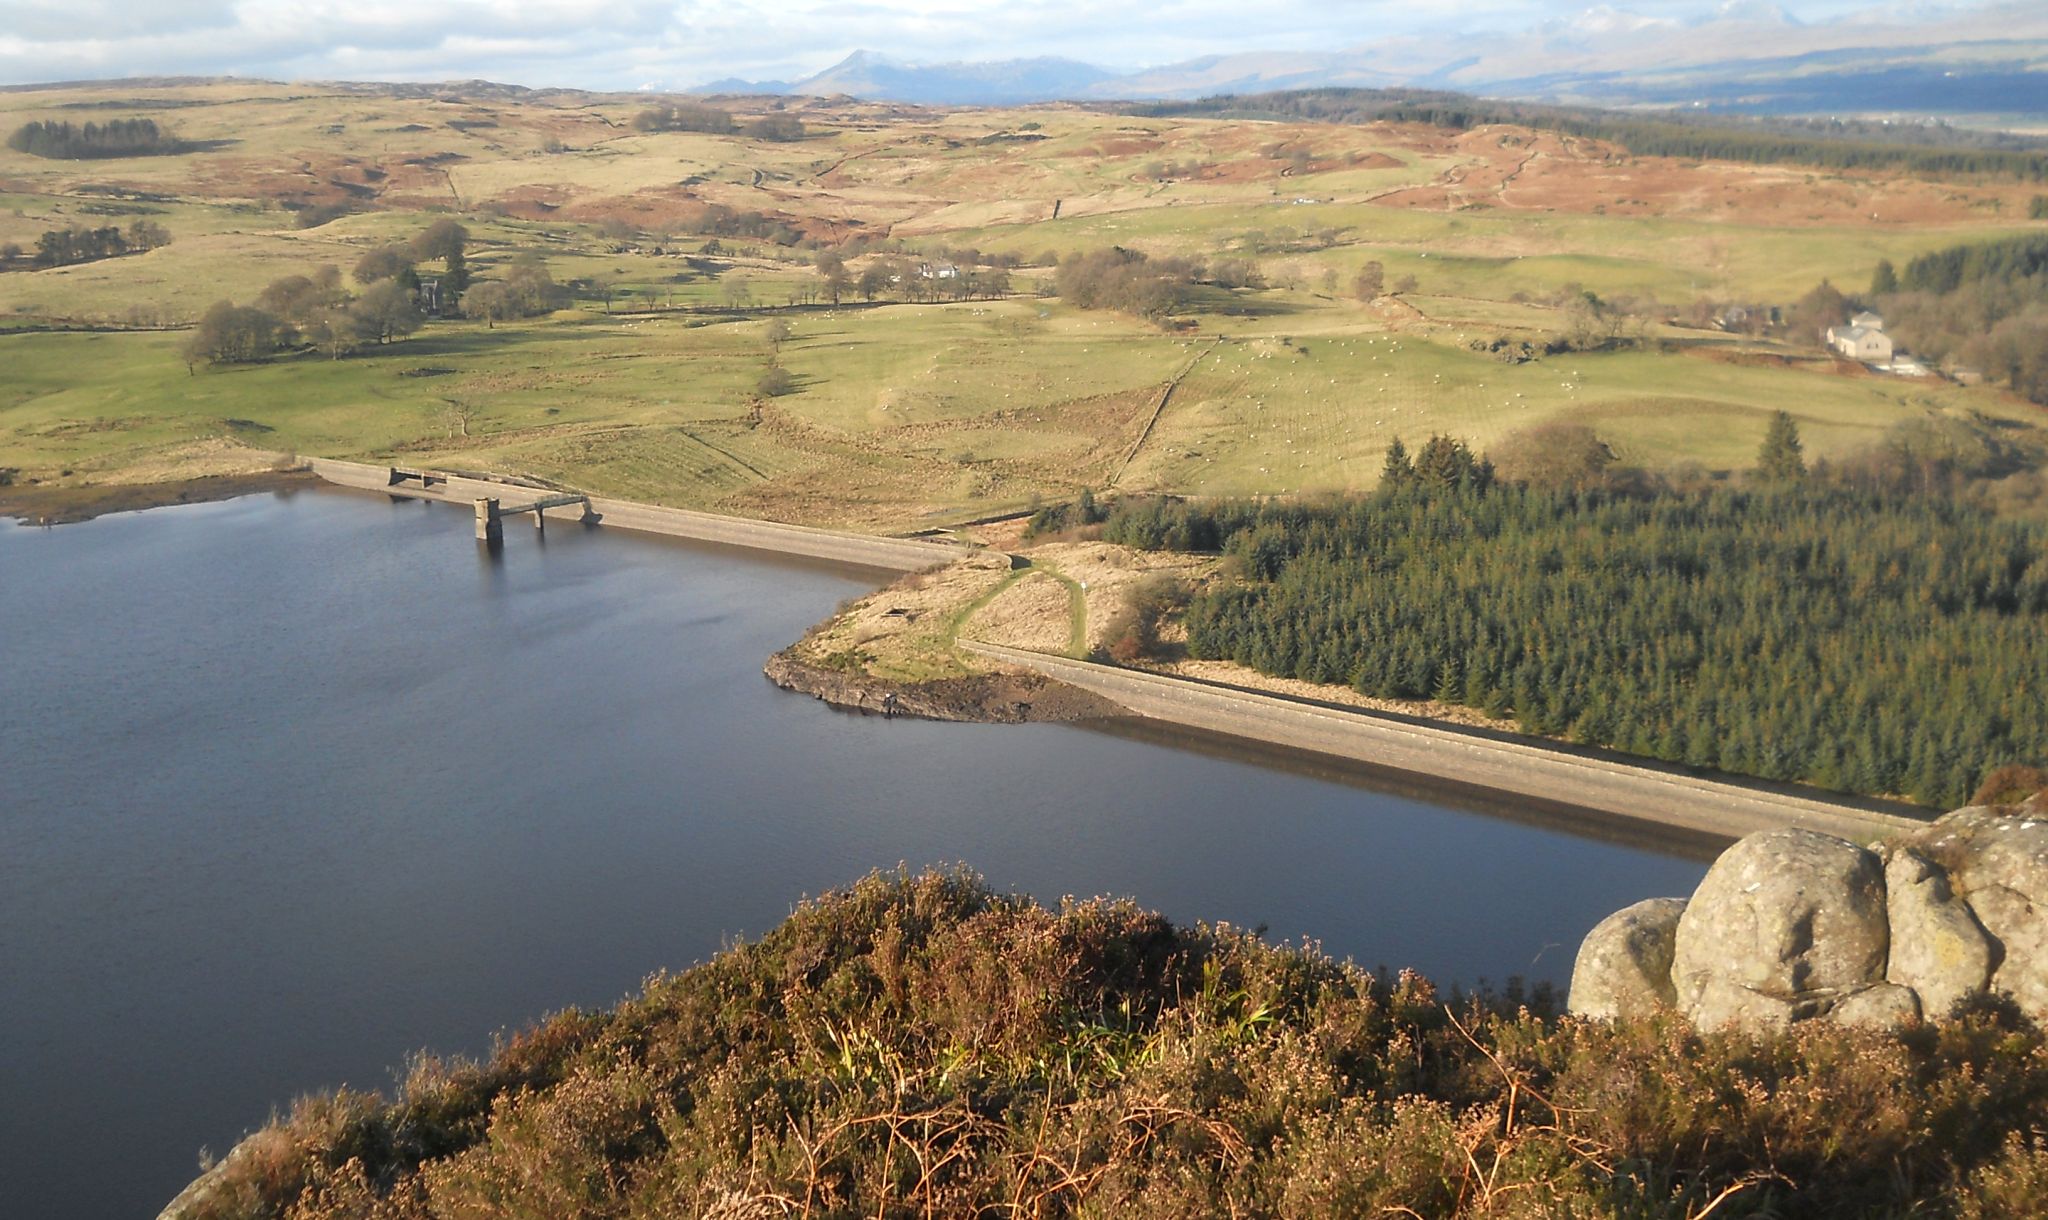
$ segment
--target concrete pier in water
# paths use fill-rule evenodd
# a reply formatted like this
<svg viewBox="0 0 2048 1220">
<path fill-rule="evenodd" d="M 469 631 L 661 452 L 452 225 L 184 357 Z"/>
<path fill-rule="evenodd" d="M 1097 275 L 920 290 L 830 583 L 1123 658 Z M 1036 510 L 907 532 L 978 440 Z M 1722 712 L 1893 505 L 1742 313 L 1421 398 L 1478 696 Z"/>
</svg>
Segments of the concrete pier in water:
<svg viewBox="0 0 2048 1220">
<path fill-rule="evenodd" d="M 578 494 L 557 494 L 507 508 L 498 497 L 478 497 L 473 500 L 476 516 L 476 538 L 494 545 L 503 541 L 502 521 L 505 516 L 532 513 L 536 531 L 544 534 L 547 510 L 579 506 L 582 510 L 580 523 L 591 524 L 599 519 L 591 507 L 589 497 Z"/>
<path fill-rule="evenodd" d="M 951 563 L 968 550 L 952 543 L 874 536 L 570 493 L 510 480 L 319 458 L 298 459 L 321 479 L 338 486 L 413 498 L 474 506 L 479 499 L 497 499 L 499 521 L 507 512 L 533 511 L 544 530 L 546 516 L 625 529 L 900 572 L 918 571 Z M 493 537 L 488 515 L 478 512 L 477 538 L 488 543 Z M 512 500 L 518 496 L 539 497 L 529 501 Z M 494 536 L 502 539 L 502 524 Z"/>
</svg>

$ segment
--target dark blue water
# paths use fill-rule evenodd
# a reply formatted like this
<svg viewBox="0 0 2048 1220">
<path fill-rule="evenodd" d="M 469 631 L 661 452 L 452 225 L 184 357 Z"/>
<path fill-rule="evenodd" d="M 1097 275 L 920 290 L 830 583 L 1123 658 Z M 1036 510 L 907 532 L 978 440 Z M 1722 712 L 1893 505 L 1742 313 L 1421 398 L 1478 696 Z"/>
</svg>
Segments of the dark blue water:
<svg viewBox="0 0 2048 1220">
<path fill-rule="evenodd" d="M 48 531 L 0 524 L 0 1214 L 61 1220 L 150 1216 L 193 1175 L 202 1145 L 218 1153 L 298 1093 L 342 1084 L 382 1088 L 410 1050 L 482 1053 L 492 1034 L 565 1006 L 614 1002 L 653 970 L 683 967 L 776 923 L 797 899 L 881 867 L 966 861 L 998 885 L 1040 896 L 1125 894 L 1183 920 L 1216 919 L 1319 939 L 1330 952 L 1467 983 L 1516 975 L 1564 980 L 1577 939 L 1604 914 L 1645 896 L 1689 893 L 1704 869 L 1697 859 L 1474 812 L 1455 798 L 1392 795 L 1384 782 L 1201 740 L 1046 726 L 950 726 L 845 715 L 766 685 L 761 660 L 879 576 L 599 531 L 513 532 L 497 560 L 478 552 L 467 511 L 322 491 L 122 515 Z"/>
</svg>

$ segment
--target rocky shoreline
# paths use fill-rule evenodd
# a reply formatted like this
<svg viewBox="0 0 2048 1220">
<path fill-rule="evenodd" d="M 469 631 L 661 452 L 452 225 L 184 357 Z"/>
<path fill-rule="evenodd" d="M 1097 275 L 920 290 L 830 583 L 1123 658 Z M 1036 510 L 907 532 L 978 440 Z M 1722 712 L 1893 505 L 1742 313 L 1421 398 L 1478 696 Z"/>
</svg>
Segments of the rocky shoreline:
<svg viewBox="0 0 2048 1220">
<path fill-rule="evenodd" d="M 850 711 L 942 721 L 990 723 L 1066 722 L 1124 717 L 1127 711 L 1109 700 L 1038 675 L 997 672 L 916 682 L 899 681 L 823 667 L 798 658 L 790 648 L 771 656 L 763 669 L 768 680 L 783 689 L 812 696 L 832 706 Z"/>
</svg>

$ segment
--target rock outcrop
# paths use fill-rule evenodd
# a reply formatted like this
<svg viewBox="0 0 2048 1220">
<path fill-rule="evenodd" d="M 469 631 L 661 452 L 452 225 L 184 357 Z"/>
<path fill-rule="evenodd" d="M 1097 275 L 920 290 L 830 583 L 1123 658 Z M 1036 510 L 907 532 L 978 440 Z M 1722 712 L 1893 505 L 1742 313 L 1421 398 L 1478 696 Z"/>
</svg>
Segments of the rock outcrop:
<svg viewBox="0 0 2048 1220">
<path fill-rule="evenodd" d="M 2048 1025 L 2048 810 L 2039 798 L 2025 806 L 1961 808 L 1906 836 L 1867 848 L 1813 831 L 1786 829 L 1746 836 L 1715 861 L 1691 899 L 1654 899 L 1626 908 L 1597 925 L 1581 945 L 1570 990 L 1570 1008 L 1581 1015 L 1611 1019 L 1663 1007 L 1677 1009 L 1703 1028 L 1768 1029 L 1819 1018 L 1851 1026 L 1884 1027 L 1942 1017 L 1967 1000 L 1990 992 L 2008 995 L 2032 1018 Z"/>
<path fill-rule="evenodd" d="M 2040 1019 L 2048 1012 L 2048 809 L 2040 808 L 2041 797 L 2015 812 L 1990 806 L 1962 809 L 1909 836 L 1905 844 L 1945 870 L 1950 887 L 1984 931 L 1992 947 L 1990 990 L 2010 994 L 2024 1010 Z"/>
</svg>

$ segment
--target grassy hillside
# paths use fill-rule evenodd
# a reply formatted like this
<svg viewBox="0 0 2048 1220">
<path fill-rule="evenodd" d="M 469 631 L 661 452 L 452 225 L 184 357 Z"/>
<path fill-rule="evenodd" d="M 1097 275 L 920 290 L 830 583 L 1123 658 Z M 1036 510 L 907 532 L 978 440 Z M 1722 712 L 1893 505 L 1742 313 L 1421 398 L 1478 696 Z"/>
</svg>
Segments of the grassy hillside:
<svg viewBox="0 0 2048 1220">
<path fill-rule="evenodd" d="M 26 254 L 0 273 L 0 469 L 54 485 L 173 477 L 201 452 L 214 464 L 275 449 L 527 472 L 609 494 L 792 519 L 893 530 L 987 515 L 1091 486 L 1245 495 L 1368 487 L 1387 438 L 1445 430 L 1491 445 L 1545 420 L 1588 422 L 1631 463 L 1744 467 L 1771 411 L 1793 410 L 1814 456 L 1846 456 L 1905 418 L 1945 415 L 2024 435 L 2040 413 L 1992 390 L 1856 375 L 1773 342 L 1667 323 L 1693 301 L 1784 306 L 1825 277 L 1856 288 L 1881 256 L 1900 265 L 1942 246 L 2035 230 L 2022 184 L 1635 157 L 1591 139 L 1500 126 L 1336 125 L 1117 116 L 1063 107 L 946 113 L 865 104 L 787 103 L 808 131 L 800 141 L 634 129 L 640 97 L 219 83 L 109 92 L 72 88 L 0 94 L 0 123 L 152 117 L 189 152 L 71 162 L 0 149 L 0 247 L 74 225 L 158 224 L 173 241 L 143 254 L 41 269 Z M 471 230 L 471 267 L 487 281 L 531 253 L 574 290 L 568 311 L 497 328 L 455 318 L 337 362 L 309 352 L 252 368 L 188 370 L 177 353 L 189 325 L 215 300 L 251 301 L 273 278 L 337 267 L 452 215 Z M 1166 326 L 1039 297 L 1053 255 L 1114 245 L 1162 257 L 1245 260 L 1265 287 L 1202 289 Z M 886 259 L 948 263 L 965 247 L 1017 261 L 1005 299 L 901 304 L 901 284 L 825 307 L 815 253 L 841 251 L 856 276 Z M 1583 292 L 1635 301 L 1650 347 L 1504 365 L 1467 345 L 1497 335 L 1539 340 L 1567 329 L 1569 302 Z M 1382 264 L 1390 294 L 1368 305 L 1352 299 L 1351 282 L 1369 260 Z M 771 358 L 794 379 L 787 395 L 759 393 Z M 759 101 L 732 103 L 742 126 L 769 113 Z M 793 332 L 777 349 L 767 331 L 778 315 Z"/>
</svg>

